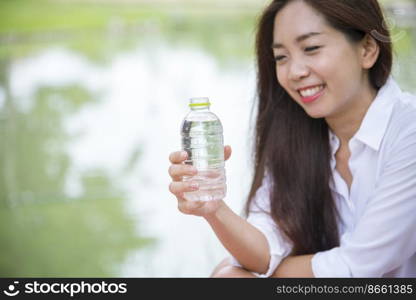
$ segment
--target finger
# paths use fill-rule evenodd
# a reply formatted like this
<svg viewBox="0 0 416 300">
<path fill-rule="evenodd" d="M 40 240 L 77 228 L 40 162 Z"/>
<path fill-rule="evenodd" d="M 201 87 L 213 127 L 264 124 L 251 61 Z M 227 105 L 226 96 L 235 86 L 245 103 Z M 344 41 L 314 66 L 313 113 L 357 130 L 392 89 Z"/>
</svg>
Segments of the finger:
<svg viewBox="0 0 416 300">
<path fill-rule="evenodd" d="M 232 151 L 231 146 L 227 145 L 224 148 L 224 160 L 228 160 L 230 158 Z"/>
<path fill-rule="evenodd" d="M 171 163 L 176 164 L 182 163 L 183 161 L 187 159 L 187 155 L 188 156 L 186 151 L 175 151 L 177 152 L 173 152 L 169 155 L 169 159 Z"/>
<path fill-rule="evenodd" d="M 183 176 L 193 176 L 197 174 L 197 170 L 194 166 L 181 164 L 174 164 L 169 166 L 168 172 L 171 177 L 174 181 L 181 181 Z"/>
<path fill-rule="evenodd" d="M 174 195 L 182 197 L 182 194 L 185 192 L 190 192 L 198 190 L 199 186 L 198 183 L 194 182 L 190 181 L 192 182 L 171 182 L 169 186 L 169 191 Z"/>
</svg>

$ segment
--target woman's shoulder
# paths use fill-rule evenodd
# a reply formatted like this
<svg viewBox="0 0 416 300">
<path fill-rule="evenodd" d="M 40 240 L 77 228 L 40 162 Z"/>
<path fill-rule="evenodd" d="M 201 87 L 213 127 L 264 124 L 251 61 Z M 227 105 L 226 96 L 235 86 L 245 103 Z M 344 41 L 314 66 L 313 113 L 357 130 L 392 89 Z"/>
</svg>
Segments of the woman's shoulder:
<svg viewBox="0 0 416 300">
<path fill-rule="evenodd" d="M 397 150 L 402 147 L 407 147 L 411 143 L 416 143 L 416 96 L 410 93 L 406 92 L 400 92 L 397 96 L 394 102 L 389 122 L 388 129 L 383 142 L 387 143 L 389 148 Z"/>
<path fill-rule="evenodd" d="M 399 99 L 398 104 L 405 106 L 403 107 L 407 107 L 414 113 L 416 110 L 416 95 L 412 93 L 405 91 L 401 91 Z"/>
<path fill-rule="evenodd" d="M 393 107 L 391 118 L 392 125 L 398 126 L 401 132 L 403 130 L 408 131 L 412 131 L 416 130 L 416 96 L 408 92 L 401 92 L 398 96 Z"/>
</svg>

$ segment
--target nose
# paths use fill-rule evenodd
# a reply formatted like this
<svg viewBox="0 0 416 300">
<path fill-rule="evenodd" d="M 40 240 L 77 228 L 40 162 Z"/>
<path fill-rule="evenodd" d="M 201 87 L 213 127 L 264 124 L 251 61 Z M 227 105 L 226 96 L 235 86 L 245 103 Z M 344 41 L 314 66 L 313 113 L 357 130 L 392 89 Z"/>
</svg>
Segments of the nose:
<svg viewBox="0 0 416 300">
<path fill-rule="evenodd" d="M 294 81 L 298 81 L 308 76 L 310 72 L 309 67 L 301 60 L 292 60 L 289 67 L 289 79 Z"/>
</svg>

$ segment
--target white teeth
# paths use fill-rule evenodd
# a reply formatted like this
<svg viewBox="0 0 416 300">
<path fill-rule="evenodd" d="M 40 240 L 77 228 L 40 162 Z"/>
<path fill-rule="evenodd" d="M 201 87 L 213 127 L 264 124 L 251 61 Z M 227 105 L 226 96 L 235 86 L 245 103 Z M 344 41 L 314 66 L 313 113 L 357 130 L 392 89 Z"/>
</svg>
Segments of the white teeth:
<svg viewBox="0 0 416 300">
<path fill-rule="evenodd" d="M 324 87 L 324 85 L 320 85 L 322 86 L 319 86 L 312 88 L 300 91 L 301 96 L 304 97 L 309 97 L 314 95 L 321 91 Z"/>
</svg>

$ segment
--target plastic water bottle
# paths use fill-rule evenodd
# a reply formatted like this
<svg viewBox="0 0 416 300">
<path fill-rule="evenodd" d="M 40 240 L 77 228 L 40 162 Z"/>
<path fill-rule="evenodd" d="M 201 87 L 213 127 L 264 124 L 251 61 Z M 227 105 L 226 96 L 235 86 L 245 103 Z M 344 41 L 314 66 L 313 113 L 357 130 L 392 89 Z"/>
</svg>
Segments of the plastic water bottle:
<svg viewBox="0 0 416 300">
<path fill-rule="evenodd" d="M 200 185 L 197 191 L 183 193 L 186 200 L 193 201 L 207 201 L 220 200 L 224 198 L 226 194 L 226 181 L 224 163 L 223 129 L 220 120 L 215 114 L 210 111 L 210 102 L 208 98 L 191 98 L 189 103 L 190 111 L 183 120 L 181 128 L 182 144 L 182 149 L 187 152 L 188 158 L 184 163 L 192 165 L 199 171 L 196 176 L 184 176 L 182 181 L 195 181 Z"/>
</svg>

